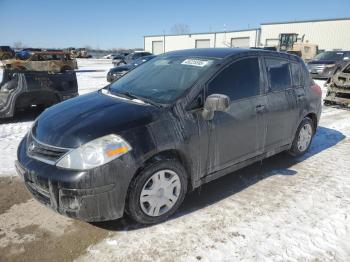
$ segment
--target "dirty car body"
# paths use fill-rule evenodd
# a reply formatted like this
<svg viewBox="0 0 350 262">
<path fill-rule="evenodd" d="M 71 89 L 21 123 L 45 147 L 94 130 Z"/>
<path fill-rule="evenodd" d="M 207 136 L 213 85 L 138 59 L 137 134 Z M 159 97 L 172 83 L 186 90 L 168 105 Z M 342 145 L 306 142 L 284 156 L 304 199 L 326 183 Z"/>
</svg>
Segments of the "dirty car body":
<svg viewBox="0 0 350 262">
<path fill-rule="evenodd" d="M 307 117 L 314 134 L 321 112 L 320 88 L 315 88 L 304 63 L 297 56 L 268 51 L 226 48 L 222 49 L 199 49 L 176 51 L 161 55 L 138 67 L 102 90 L 69 100 L 47 109 L 38 119 L 19 145 L 16 166 L 30 192 L 41 202 L 62 214 L 88 221 L 110 220 L 122 217 L 125 211 L 137 221 L 143 223 L 153 223 L 162 221 L 175 211 L 187 191 L 255 162 L 293 147 L 293 141 L 299 125 Z M 118 147 L 106 147 L 104 157 L 118 153 L 118 157 L 104 164 L 94 166 L 90 160 L 76 161 L 75 156 L 95 159 L 95 155 L 89 153 L 94 144 L 117 138 Z M 163 179 L 171 189 L 170 198 L 177 199 L 175 204 L 170 201 L 149 214 L 149 207 L 169 193 L 157 181 Z M 156 184 L 158 189 L 152 200 L 142 200 L 151 197 L 141 195 L 147 191 L 153 191 Z M 89 168 L 78 167 L 84 162 Z M 281 79 L 280 74 L 285 75 L 286 79 Z"/>
<path fill-rule="evenodd" d="M 23 110 L 33 106 L 47 107 L 78 95 L 78 87 L 75 71 L 53 74 L 45 72 L 14 70 L 5 69 L 3 73 L 3 78 L 0 84 L 0 118 L 6 118 L 13 117 L 17 111 Z"/>
</svg>

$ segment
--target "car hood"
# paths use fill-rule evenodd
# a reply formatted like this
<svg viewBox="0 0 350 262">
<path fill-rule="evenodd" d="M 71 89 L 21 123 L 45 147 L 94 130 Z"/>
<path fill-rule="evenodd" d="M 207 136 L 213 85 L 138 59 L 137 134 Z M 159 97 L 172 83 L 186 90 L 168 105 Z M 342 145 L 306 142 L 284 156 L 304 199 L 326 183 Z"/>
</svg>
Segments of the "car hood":
<svg viewBox="0 0 350 262">
<path fill-rule="evenodd" d="M 334 60 L 313 60 L 308 63 L 309 64 L 335 64 L 340 61 Z"/>
<path fill-rule="evenodd" d="M 110 134 L 118 134 L 141 125 L 146 125 L 154 119 L 154 115 L 161 109 L 151 105 L 138 103 L 122 98 L 112 97 L 99 91 L 65 101 L 47 109 L 39 116 L 32 129 L 32 133 L 36 139 L 43 143 L 59 147 L 71 148 L 75 148 L 87 142 L 102 136 Z"/>
</svg>

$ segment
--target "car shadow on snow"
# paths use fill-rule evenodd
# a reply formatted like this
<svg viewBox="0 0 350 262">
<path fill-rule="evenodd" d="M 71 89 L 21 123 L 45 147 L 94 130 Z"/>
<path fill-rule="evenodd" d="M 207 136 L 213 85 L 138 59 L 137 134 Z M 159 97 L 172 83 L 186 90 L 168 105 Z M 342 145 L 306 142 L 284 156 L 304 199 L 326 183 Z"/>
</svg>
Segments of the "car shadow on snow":
<svg viewBox="0 0 350 262">
<path fill-rule="evenodd" d="M 295 158 L 286 153 L 281 153 L 232 173 L 213 181 L 203 185 L 187 195 L 183 203 L 174 216 L 168 219 L 175 219 L 216 203 L 239 192 L 264 179 L 274 175 L 284 175 L 286 176 L 297 175 L 297 172 L 290 168 L 297 164 L 335 145 L 344 139 L 345 137 L 341 132 L 321 126 L 319 127 L 308 152 L 303 156 Z M 119 231 L 136 230 L 145 227 L 135 223 L 130 218 L 126 217 L 117 220 L 105 222 L 93 223 L 95 226 L 114 231 Z"/>
</svg>

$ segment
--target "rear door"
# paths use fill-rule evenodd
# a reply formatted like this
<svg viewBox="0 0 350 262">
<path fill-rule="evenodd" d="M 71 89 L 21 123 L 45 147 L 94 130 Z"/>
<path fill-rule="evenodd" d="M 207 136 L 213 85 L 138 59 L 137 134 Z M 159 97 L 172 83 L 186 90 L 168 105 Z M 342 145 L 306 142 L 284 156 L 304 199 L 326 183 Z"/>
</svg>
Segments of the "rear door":
<svg viewBox="0 0 350 262">
<path fill-rule="evenodd" d="M 225 168 L 237 163 L 253 157 L 262 153 L 265 145 L 266 123 L 266 117 L 265 110 L 267 102 L 266 95 L 262 94 L 262 82 L 259 57 L 245 57 L 234 62 L 224 69 L 209 82 L 207 86 L 207 95 L 216 94 L 223 94 L 229 96 L 231 101 L 229 109 L 225 112 L 215 112 L 214 118 L 209 123 L 210 130 L 209 135 L 208 169 L 208 174 Z"/>
<path fill-rule="evenodd" d="M 295 126 L 299 118 L 300 111 L 299 113 L 298 96 L 302 100 L 305 95 L 300 88 L 297 93 L 293 85 L 291 73 L 291 68 L 289 60 L 278 57 L 265 57 L 265 62 L 267 90 L 268 107 L 267 110 L 267 128 L 266 143 L 267 151 L 272 150 L 291 143 L 294 136 Z"/>
</svg>

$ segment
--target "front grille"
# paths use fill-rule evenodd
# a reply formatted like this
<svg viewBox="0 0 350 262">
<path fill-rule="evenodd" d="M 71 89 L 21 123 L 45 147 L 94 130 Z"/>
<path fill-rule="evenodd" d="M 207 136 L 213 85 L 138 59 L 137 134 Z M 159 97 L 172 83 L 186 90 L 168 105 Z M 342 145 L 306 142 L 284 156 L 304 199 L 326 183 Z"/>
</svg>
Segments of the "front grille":
<svg viewBox="0 0 350 262">
<path fill-rule="evenodd" d="M 28 134 L 27 145 L 27 153 L 29 157 L 33 158 L 46 163 L 50 164 L 54 164 L 65 154 L 70 150 L 66 148 L 64 148 L 56 147 L 44 144 L 36 139 L 34 137 L 31 132 Z"/>
<path fill-rule="evenodd" d="M 323 71 L 325 69 L 325 65 L 321 64 L 312 64 L 310 65 L 309 63 L 308 67 L 310 71 Z"/>
</svg>

